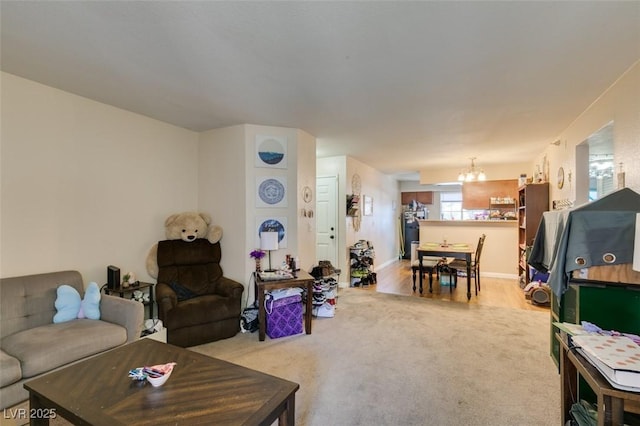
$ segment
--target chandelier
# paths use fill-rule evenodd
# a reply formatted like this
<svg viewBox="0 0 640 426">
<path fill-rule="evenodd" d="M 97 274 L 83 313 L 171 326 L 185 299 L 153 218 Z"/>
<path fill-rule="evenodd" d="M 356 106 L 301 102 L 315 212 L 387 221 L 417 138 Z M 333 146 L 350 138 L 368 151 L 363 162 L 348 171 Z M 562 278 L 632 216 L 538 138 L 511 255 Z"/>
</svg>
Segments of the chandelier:
<svg viewBox="0 0 640 426">
<path fill-rule="evenodd" d="M 486 176 L 483 169 L 477 170 L 475 166 L 475 161 L 476 157 L 471 157 L 471 167 L 468 169 L 461 172 L 458 177 L 458 181 L 462 182 L 481 181 L 486 181 Z"/>
</svg>

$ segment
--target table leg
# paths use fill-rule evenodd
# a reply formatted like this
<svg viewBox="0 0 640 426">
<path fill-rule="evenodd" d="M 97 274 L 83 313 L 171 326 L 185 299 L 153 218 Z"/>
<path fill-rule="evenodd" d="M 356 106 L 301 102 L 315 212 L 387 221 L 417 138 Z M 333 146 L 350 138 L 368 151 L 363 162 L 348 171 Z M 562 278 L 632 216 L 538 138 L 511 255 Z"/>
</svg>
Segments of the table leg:
<svg viewBox="0 0 640 426">
<path fill-rule="evenodd" d="M 278 426 L 291 426 L 295 425 L 295 394 L 294 394 L 287 399 L 284 406 L 285 407 L 283 411 L 280 415 L 278 421 Z"/>
<path fill-rule="evenodd" d="M 470 300 L 471 298 L 471 290 L 470 292 L 471 284 L 471 260 L 470 255 L 467 255 L 466 261 L 467 283 L 467 299 Z"/>
<path fill-rule="evenodd" d="M 259 341 L 265 341 L 266 323 L 266 315 L 264 301 L 265 303 L 265 296 L 264 289 L 261 289 L 260 286 L 257 286 L 258 292 L 257 294 L 258 298 L 258 310 L 259 310 L 258 314 L 259 328 Z"/>
<path fill-rule="evenodd" d="M 577 369 L 570 361 L 567 354 L 567 350 L 561 344 L 560 365 L 561 393 L 561 414 L 562 424 L 571 419 L 570 410 L 573 403 L 573 397 L 578 393 L 577 380 Z"/>
<path fill-rule="evenodd" d="M 37 396 L 30 392 L 29 399 L 29 421 L 31 426 L 45 426 L 49 425 L 49 415 L 38 415 L 41 413 L 55 413 L 55 409 L 50 409 L 45 406 Z"/>
<path fill-rule="evenodd" d="M 421 295 L 423 292 L 423 257 L 421 254 L 417 257 L 419 257 L 419 266 L 418 270 L 419 276 L 419 291 Z"/>
<path fill-rule="evenodd" d="M 604 396 L 604 406 L 609 408 L 605 408 L 604 416 L 604 425 L 624 425 L 624 403 L 622 399 L 611 396 Z"/>
<path fill-rule="evenodd" d="M 154 286 L 153 285 L 149 287 L 149 299 L 150 313 L 150 317 L 153 321 L 154 317 L 154 307 L 155 303 L 154 290 Z"/>
<path fill-rule="evenodd" d="M 306 310 L 305 327 L 306 334 L 311 334 L 312 324 L 312 312 L 313 290 L 313 281 L 308 281 L 306 286 L 307 292 Z"/>
</svg>

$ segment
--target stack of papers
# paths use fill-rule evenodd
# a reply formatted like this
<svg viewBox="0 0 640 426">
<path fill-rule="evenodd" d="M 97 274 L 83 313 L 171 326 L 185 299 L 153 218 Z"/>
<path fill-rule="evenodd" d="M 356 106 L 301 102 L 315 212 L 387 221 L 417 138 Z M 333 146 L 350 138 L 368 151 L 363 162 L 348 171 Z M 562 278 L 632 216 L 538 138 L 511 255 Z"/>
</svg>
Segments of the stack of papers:
<svg viewBox="0 0 640 426">
<path fill-rule="evenodd" d="M 611 336 L 591 334 L 587 335 L 579 335 L 573 336 L 572 341 L 577 350 L 581 354 L 600 371 L 613 387 L 624 390 L 640 392 L 640 347 L 631 339 L 625 336 Z"/>
</svg>

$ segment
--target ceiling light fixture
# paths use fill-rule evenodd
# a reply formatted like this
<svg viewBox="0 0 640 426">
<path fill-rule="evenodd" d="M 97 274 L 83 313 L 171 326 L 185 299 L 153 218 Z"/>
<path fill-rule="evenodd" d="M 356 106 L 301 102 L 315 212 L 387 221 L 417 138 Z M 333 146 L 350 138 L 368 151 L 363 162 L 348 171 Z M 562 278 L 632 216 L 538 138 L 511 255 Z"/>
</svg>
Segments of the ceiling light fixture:
<svg viewBox="0 0 640 426">
<path fill-rule="evenodd" d="M 471 167 L 465 171 L 464 170 L 460 173 L 458 177 L 458 181 L 462 182 L 481 181 L 486 181 L 486 176 L 483 169 L 476 170 L 475 165 L 475 161 L 476 157 L 471 157 Z"/>
</svg>

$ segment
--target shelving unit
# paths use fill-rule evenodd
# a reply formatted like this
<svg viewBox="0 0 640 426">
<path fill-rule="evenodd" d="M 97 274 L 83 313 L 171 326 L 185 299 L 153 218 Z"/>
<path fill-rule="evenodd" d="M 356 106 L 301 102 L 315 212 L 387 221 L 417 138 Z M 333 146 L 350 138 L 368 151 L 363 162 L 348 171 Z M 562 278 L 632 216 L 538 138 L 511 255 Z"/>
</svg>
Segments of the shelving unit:
<svg viewBox="0 0 640 426">
<path fill-rule="evenodd" d="M 528 255 L 537 231 L 538 226 L 544 212 L 549 210 L 549 183 L 540 183 L 538 184 L 527 184 L 519 188 L 518 193 L 518 210 L 519 240 L 518 253 L 519 265 L 518 269 L 521 280 L 521 285 L 526 286 L 530 280 L 527 263 Z"/>
<path fill-rule="evenodd" d="M 492 197 L 491 199 L 489 211 L 489 220 L 517 220 L 517 204 L 515 199 L 508 197 Z"/>
<path fill-rule="evenodd" d="M 121 286 L 117 287 L 118 288 L 109 289 L 105 283 L 104 290 L 105 294 L 110 295 L 116 295 L 122 298 L 133 299 L 133 292 L 136 291 L 148 292 L 149 296 L 148 301 L 141 302 L 145 307 L 148 306 L 150 312 L 149 319 L 154 319 L 154 308 L 155 304 L 154 295 L 154 289 L 155 283 L 142 282 L 138 282 L 135 284 L 125 288 Z M 145 317 L 146 319 L 146 312 Z"/>
<path fill-rule="evenodd" d="M 350 287 L 358 287 L 375 283 L 375 272 L 373 272 L 373 265 L 375 254 L 373 246 L 371 245 L 369 241 L 361 240 L 353 246 L 349 247 L 350 253 Z"/>
</svg>

